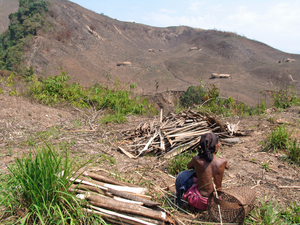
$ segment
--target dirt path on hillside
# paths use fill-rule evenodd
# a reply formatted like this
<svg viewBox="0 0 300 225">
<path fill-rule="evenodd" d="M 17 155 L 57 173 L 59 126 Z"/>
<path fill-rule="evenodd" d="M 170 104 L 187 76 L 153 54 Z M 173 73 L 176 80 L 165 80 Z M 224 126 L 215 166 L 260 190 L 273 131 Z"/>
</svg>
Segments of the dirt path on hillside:
<svg viewBox="0 0 300 225">
<path fill-rule="evenodd" d="M 14 158 L 20 156 L 44 141 L 57 145 L 63 143 L 67 145 L 73 158 L 78 162 L 83 164 L 87 160 L 91 160 L 87 167 L 92 171 L 102 172 L 106 170 L 119 179 L 136 183 L 146 187 L 150 187 L 150 193 L 155 201 L 161 199 L 160 188 L 175 194 L 174 177 L 168 174 L 168 162 L 161 158 L 145 156 L 134 160 L 129 158 L 117 150 L 117 146 L 123 140 L 122 131 L 136 126 L 143 121 L 154 121 L 146 116 L 137 116 L 128 117 L 128 122 L 121 124 L 113 124 L 103 125 L 98 123 L 96 118 L 91 124 L 91 119 L 95 112 L 91 111 L 81 111 L 74 108 L 53 108 L 34 103 L 21 97 L 11 96 L 5 93 L 0 95 L 0 173 L 7 172 L 6 166 L 14 162 Z M 262 151 L 261 142 L 265 140 L 270 131 L 279 123 L 285 123 L 287 129 L 293 131 L 293 137 L 299 137 L 300 113 L 300 108 L 293 108 L 283 112 L 276 112 L 267 115 L 243 118 L 234 117 L 219 119 L 224 122 L 236 123 L 240 121 L 240 130 L 253 130 L 250 136 L 241 137 L 242 143 L 232 146 L 223 145 L 220 150 L 220 157 L 227 158 L 231 167 L 225 173 L 223 181 L 223 187 L 250 186 L 256 190 L 258 199 L 266 200 L 273 198 L 281 204 L 288 204 L 295 201 L 300 202 L 300 189 L 284 188 L 280 187 L 300 186 L 300 172 L 299 167 L 294 166 L 282 160 L 284 153 L 268 153 Z M 180 217 L 202 220 L 208 217 L 205 212 L 193 216 L 177 213 Z M 263 165 L 268 165 L 269 169 L 265 169 Z M 98 116 L 102 116 L 102 112 L 98 112 Z"/>
</svg>

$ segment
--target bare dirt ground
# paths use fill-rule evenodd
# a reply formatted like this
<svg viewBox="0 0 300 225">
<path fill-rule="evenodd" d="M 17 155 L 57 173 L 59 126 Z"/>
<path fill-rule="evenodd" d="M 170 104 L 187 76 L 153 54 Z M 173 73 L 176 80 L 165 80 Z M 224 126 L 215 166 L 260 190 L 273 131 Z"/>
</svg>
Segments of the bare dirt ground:
<svg viewBox="0 0 300 225">
<path fill-rule="evenodd" d="M 10 96 L 3 92 L 0 96 L 0 174 L 7 173 L 7 167 L 14 162 L 14 158 L 19 157 L 24 153 L 42 143 L 42 139 L 55 145 L 65 143 L 69 148 L 73 159 L 82 164 L 88 160 L 92 161 L 87 165 L 87 169 L 101 173 L 106 170 L 110 172 L 113 176 L 126 181 L 137 183 L 146 187 L 150 187 L 150 193 L 155 200 L 162 200 L 160 188 L 175 194 L 175 178 L 169 175 L 167 169 L 169 161 L 159 158 L 146 156 L 134 160 L 127 157 L 116 149 L 122 140 L 122 131 L 133 128 L 143 121 L 153 121 L 153 117 L 137 116 L 128 117 L 128 122 L 121 124 L 113 124 L 103 125 L 98 123 L 94 118 L 95 112 L 89 111 L 84 112 L 73 108 L 52 108 L 32 102 L 22 97 Z M 219 156 L 227 158 L 231 167 L 225 173 L 222 187 L 247 186 L 255 187 L 258 199 L 264 200 L 273 198 L 281 204 L 288 204 L 295 201 L 300 202 L 300 189 L 278 188 L 282 186 L 300 186 L 300 168 L 281 160 L 283 153 L 263 153 L 261 143 L 278 123 L 285 123 L 287 129 L 293 131 L 293 137 L 299 137 L 300 116 L 299 118 L 300 108 L 292 108 L 286 111 L 273 113 L 266 115 L 242 118 L 236 117 L 218 118 L 224 122 L 240 123 L 240 130 L 253 130 L 250 136 L 242 137 L 243 142 L 233 146 L 222 145 Z M 182 218 L 203 220 L 208 217 L 205 212 L 189 215 L 175 211 L 171 211 Z M 266 171 L 263 167 L 267 162 L 270 171 Z M 97 116 L 102 116 L 100 111 Z"/>
</svg>

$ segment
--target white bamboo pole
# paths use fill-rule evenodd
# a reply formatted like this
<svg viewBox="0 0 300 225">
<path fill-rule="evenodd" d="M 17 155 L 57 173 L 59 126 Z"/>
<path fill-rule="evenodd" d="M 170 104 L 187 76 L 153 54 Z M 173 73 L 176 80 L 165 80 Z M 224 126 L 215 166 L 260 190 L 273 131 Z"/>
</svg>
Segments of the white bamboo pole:
<svg viewBox="0 0 300 225">
<path fill-rule="evenodd" d="M 216 197 L 219 198 L 218 195 L 214 181 L 214 178 L 212 178 L 212 182 L 214 189 L 214 190 L 216 193 Z M 220 207 L 220 205 L 218 205 L 219 214 L 220 218 L 220 221 L 221 225 L 223 225 L 222 220 L 221 212 Z"/>
</svg>

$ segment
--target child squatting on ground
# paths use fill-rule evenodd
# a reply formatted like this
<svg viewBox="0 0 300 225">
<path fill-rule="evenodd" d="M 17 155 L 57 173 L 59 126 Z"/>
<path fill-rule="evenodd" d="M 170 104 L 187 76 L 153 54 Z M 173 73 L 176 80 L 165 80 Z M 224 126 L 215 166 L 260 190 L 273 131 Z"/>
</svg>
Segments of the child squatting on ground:
<svg viewBox="0 0 300 225">
<path fill-rule="evenodd" d="M 208 133 L 201 136 L 200 144 L 201 148 L 198 147 L 198 154 L 189 162 L 187 166 L 189 170 L 183 171 L 177 175 L 176 180 L 177 203 L 181 207 L 181 198 L 183 193 L 185 192 L 183 199 L 188 201 L 189 205 L 190 205 L 200 210 L 207 210 L 207 201 L 210 194 L 214 191 L 213 182 L 215 183 L 217 189 L 221 189 L 224 170 L 229 168 L 229 166 L 226 159 L 222 159 L 215 156 L 219 149 L 221 145 L 219 138 L 216 134 L 212 133 Z"/>
</svg>

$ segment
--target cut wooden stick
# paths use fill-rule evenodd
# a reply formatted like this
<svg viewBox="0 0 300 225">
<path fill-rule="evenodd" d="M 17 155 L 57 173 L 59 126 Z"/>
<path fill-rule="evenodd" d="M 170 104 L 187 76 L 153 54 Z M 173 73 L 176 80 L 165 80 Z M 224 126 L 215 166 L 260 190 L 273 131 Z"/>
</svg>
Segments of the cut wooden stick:
<svg viewBox="0 0 300 225">
<path fill-rule="evenodd" d="M 86 209 L 85 210 L 86 212 L 93 213 L 103 216 L 104 218 L 108 217 L 121 222 L 120 224 L 127 223 L 135 225 L 135 224 L 140 225 L 156 225 L 153 223 L 151 223 L 132 217 L 118 213 L 108 210 L 103 209 L 98 207 L 93 206 L 89 206 L 94 210 Z"/>
<path fill-rule="evenodd" d="M 300 189 L 300 186 L 278 186 L 278 188 L 282 188 L 283 190 L 283 188 L 288 189 Z"/>
<path fill-rule="evenodd" d="M 131 217 L 135 218 L 140 219 L 147 222 L 159 225 L 163 225 L 167 224 L 165 222 L 152 219 L 136 215 L 134 215 L 130 214 Z"/>
<path fill-rule="evenodd" d="M 193 220 L 182 218 L 179 219 L 185 221 L 186 221 L 193 224 L 201 224 L 216 225 L 220 225 L 221 223 L 209 222 L 199 221 Z M 224 225 L 238 225 L 238 223 L 222 223 Z"/>
<path fill-rule="evenodd" d="M 140 186 L 129 183 L 123 181 L 115 180 L 115 179 L 104 176 L 90 172 L 86 171 L 82 173 L 83 176 L 87 176 L 95 180 L 107 183 L 112 184 L 123 186 L 137 187 L 141 187 Z"/>
<path fill-rule="evenodd" d="M 157 132 L 159 133 L 160 139 L 160 148 L 164 149 L 162 150 L 165 151 L 165 145 L 164 138 L 161 132 L 162 131 Z"/>
<path fill-rule="evenodd" d="M 150 139 L 146 145 L 140 152 L 137 156 L 138 157 L 145 151 L 146 151 L 153 140 L 158 136 L 158 132 L 155 132 L 154 136 L 150 138 Z"/>
<path fill-rule="evenodd" d="M 169 135 L 174 133 L 186 131 L 195 127 L 198 127 L 199 125 L 203 125 L 204 128 L 206 124 L 207 126 L 207 122 L 206 121 L 202 121 L 202 122 L 191 124 L 187 126 L 180 128 L 175 129 L 172 131 L 166 133 L 166 135 Z"/>
<path fill-rule="evenodd" d="M 155 202 L 145 199 L 141 197 L 135 196 L 131 194 L 126 193 L 112 189 L 109 188 L 108 191 L 109 192 L 114 195 L 124 198 L 140 202 L 143 202 L 144 205 L 152 207 L 152 206 L 156 206 L 161 204 L 156 202 Z M 149 197 L 151 198 L 150 195 Z"/>
<path fill-rule="evenodd" d="M 138 156 L 134 156 L 130 153 L 121 147 L 119 145 L 119 149 L 127 156 L 132 159 L 136 159 L 137 157 Z"/>
<path fill-rule="evenodd" d="M 106 193 L 104 191 L 99 188 L 93 186 L 80 184 L 81 185 L 76 185 L 72 184 L 70 188 L 83 190 L 86 191 L 92 191 L 96 193 L 102 194 Z"/>
<path fill-rule="evenodd" d="M 135 196 L 138 197 L 143 198 L 147 200 L 151 200 L 151 196 L 140 194 L 134 193 L 130 193 L 130 194 Z"/>
<path fill-rule="evenodd" d="M 171 158 L 187 150 L 196 143 L 188 143 L 182 146 L 179 146 L 174 148 L 170 151 L 166 153 L 163 157 L 167 159 Z"/>
<path fill-rule="evenodd" d="M 98 195 L 87 195 L 86 198 L 89 202 L 92 205 L 120 212 L 128 213 L 146 217 L 162 221 L 169 222 L 170 222 L 170 220 L 167 216 L 165 212 L 157 211 L 135 204 L 117 201 L 117 200 L 107 197 Z"/>
<path fill-rule="evenodd" d="M 120 191 L 132 193 L 140 194 L 144 195 L 147 191 L 147 189 L 142 187 L 134 187 L 120 186 L 108 184 L 105 184 L 104 187 L 109 188 Z"/>
<path fill-rule="evenodd" d="M 167 136 L 170 137 L 176 137 L 180 136 L 181 137 L 186 136 L 184 137 L 188 136 L 192 136 L 201 135 L 206 133 L 210 133 L 212 131 L 207 129 L 205 130 L 200 131 L 202 132 L 198 132 L 182 133 L 170 135 Z"/>
<path fill-rule="evenodd" d="M 143 204 L 143 202 L 139 202 L 126 199 L 114 196 L 113 199 L 119 201 L 123 202 L 128 203 L 136 204 L 142 206 Z"/>
<path fill-rule="evenodd" d="M 72 178 L 70 178 L 70 180 L 75 182 L 76 183 L 81 183 L 83 184 L 92 186 L 97 187 L 103 190 L 107 191 L 108 189 L 109 188 L 120 191 L 144 195 L 145 194 L 147 190 L 146 188 L 138 187 L 131 187 L 114 185 L 110 184 L 102 183 L 98 181 L 92 180 L 85 177 L 79 177 L 78 179 Z"/>
<path fill-rule="evenodd" d="M 92 182 L 80 179 L 71 178 L 68 180 L 75 182 L 73 183 L 77 183 L 91 186 L 99 188 L 102 190 L 107 191 L 107 190 L 108 189 L 103 186 L 96 184 Z"/>
<path fill-rule="evenodd" d="M 218 195 L 216 188 L 216 186 L 214 182 L 214 178 L 212 178 L 212 182 L 214 190 L 214 191 L 216 194 L 216 198 L 219 198 Z M 221 225 L 223 225 L 221 212 L 220 205 L 218 205 L 218 208 L 220 220 Z"/>
<path fill-rule="evenodd" d="M 166 137 L 172 147 L 173 144 L 172 140 L 168 136 L 165 135 L 166 138 Z M 165 134 L 165 133 L 164 133 Z"/>
</svg>

